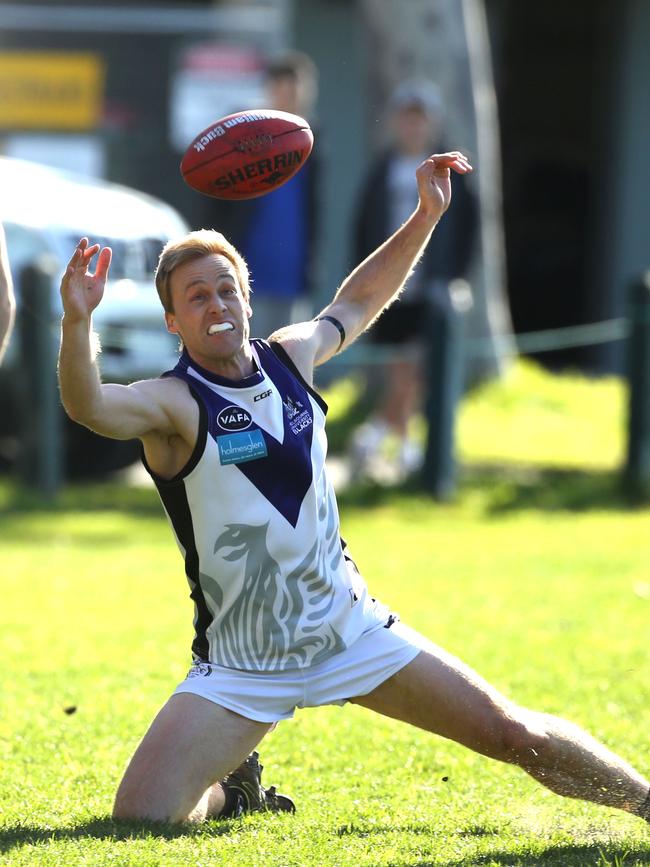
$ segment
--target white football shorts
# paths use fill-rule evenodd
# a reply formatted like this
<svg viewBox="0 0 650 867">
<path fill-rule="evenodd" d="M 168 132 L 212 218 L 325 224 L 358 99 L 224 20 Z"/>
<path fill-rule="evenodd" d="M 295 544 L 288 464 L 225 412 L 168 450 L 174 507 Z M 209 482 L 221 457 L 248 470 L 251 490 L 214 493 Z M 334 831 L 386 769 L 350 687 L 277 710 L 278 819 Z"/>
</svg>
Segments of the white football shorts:
<svg viewBox="0 0 650 867">
<path fill-rule="evenodd" d="M 342 705 L 352 698 L 367 694 L 410 662 L 432 643 L 397 620 L 389 627 L 378 626 L 365 633 L 352 645 L 319 664 L 308 668 L 276 672 L 250 672 L 227 668 L 207 662 L 196 662 L 173 694 L 191 693 L 202 697 L 251 720 L 271 723 L 292 718 L 296 708 L 314 707 L 331 704 Z"/>
</svg>

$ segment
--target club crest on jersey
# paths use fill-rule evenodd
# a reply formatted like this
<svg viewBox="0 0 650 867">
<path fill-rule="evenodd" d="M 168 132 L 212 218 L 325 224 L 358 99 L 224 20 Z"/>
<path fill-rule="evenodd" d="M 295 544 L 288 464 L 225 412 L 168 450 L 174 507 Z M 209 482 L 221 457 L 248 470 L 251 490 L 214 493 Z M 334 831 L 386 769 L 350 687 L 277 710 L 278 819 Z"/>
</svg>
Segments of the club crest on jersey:
<svg viewBox="0 0 650 867">
<path fill-rule="evenodd" d="M 303 404 L 299 400 L 295 400 L 290 397 L 292 396 L 287 396 L 283 403 L 284 408 L 287 416 L 290 421 L 294 419 L 300 412 L 303 408 Z"/>
<path fill-rule="evenodd" d="M 297 435 L 303 431 L 312 424 L 313 420 L 310 413 L 298 399 L 294 399 L 288 395 L 283 402 L 285 413 L 289 422 L 289 426 L 294 434 Z"/>
<path fill-rule="evenodd" d="M 230 405 L 219 412 L 217 419 L 217 424 L 224 430 L 231 432 L 235 432 L 245 430 L 251 426 L 252 422 L 252 417 L 247 411 L 234 405 Z"/>
</svg>

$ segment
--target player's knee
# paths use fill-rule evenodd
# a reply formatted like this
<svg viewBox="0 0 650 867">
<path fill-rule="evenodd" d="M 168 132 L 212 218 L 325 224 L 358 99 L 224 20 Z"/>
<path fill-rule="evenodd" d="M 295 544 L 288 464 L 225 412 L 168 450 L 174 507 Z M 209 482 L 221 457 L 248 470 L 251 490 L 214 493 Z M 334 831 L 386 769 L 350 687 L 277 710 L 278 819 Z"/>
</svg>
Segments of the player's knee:
<svg viewBox="0 0 650 867">
<path fill-rule="evenodd" d="M 188 821 L 188 816 L 168 810 L 157 809 L 152 805 L 147 805 L 122 799 L 116 799 L 112 813 L 112 818 L 116 820 L 153 822 L 162 822 L 170 824 L 178 824 Z"/>
<path fill-rule="evenodd" d="M 126 791 L 120 790 L 117 794 L 113 805 L 112 818 L 118 820 L 128 820 L 135 821 L 148 818 L 144 809 L 144 804 L 133 797 Z"/>
<path fill-rule="evenodd" d="M 112 814 L 112 819 L 137 821 L 150 818 L 144 808 L 144 801 L 128 790 L 126 786 L 121 786 L 115 798 Z"/>
<path fill-rule="evenodd" d="M 188 817 L 188 810 L 179 809 L 179 805 L 174 805 L 155 797 L 148 797 L 142 792 L 123 784 L 118 791 L 115 798 L 112 814 L 113 819 L 117 820 L 162 822 L 175 824 L 187 821 Z"/>
</svg>

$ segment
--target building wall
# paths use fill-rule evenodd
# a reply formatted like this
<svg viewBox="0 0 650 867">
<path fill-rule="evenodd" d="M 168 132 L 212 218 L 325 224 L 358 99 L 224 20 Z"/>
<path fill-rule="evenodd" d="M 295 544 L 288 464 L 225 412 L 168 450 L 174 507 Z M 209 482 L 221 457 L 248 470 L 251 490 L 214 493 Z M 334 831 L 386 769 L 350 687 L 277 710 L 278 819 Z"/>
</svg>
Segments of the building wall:
<svg viewBox="0 0 650 867">
<path fill-rule="evenodd" d="M 604 0 L 548 0 L 544 4 L 522 3 L 518 0 L 487 0 L 495 62 L 502 145 L 505 225 L 510 301 L 515 330 L 521 332 L 594 322 L 623 314 L 630 280 L 649 264 L 647 227 L 650 174 L 644 168 L 650 132 L 647 92 L 650 85 L 650 5 L 644 0 L 626 0 L 616 5 Z M 538 359 L 552 366 L 576 366 L 595 371 L 621 370 L 622 348 L 621 342 L 541 354 Z"/>
</svg>

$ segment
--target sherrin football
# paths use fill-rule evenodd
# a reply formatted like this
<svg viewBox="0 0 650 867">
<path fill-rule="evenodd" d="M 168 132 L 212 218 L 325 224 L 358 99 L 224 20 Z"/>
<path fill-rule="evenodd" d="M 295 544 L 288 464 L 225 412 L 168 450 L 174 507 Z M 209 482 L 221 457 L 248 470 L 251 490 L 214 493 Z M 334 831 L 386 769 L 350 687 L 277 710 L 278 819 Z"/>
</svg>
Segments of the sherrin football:
<svg viewBox="0 0 650 867">
<path fill-rule="evenodd" d="M 240 200 L 259 197 L 276 189 L 294 176 L 308 158 L 313 146 L 313 134 L 307 121 L 297 115 L 269 109 L 260 109 L 238 112 L 219 119 L 197 135 L 188 148 L 181 162 L 180 171 L 186 183 L 200 193 L 221 199 Z"/>
</svg>

